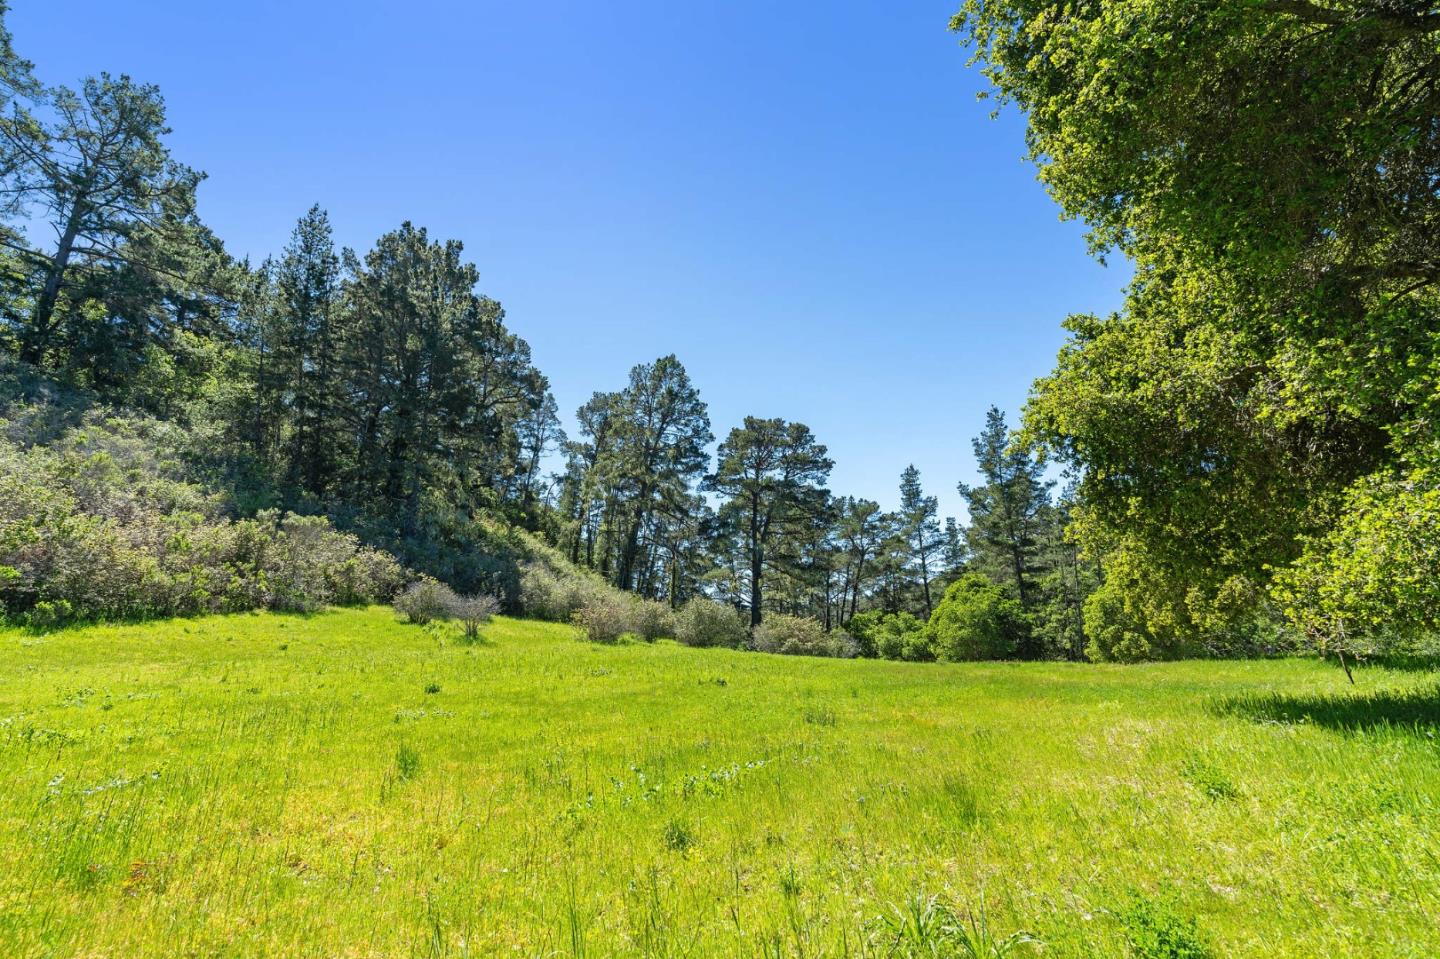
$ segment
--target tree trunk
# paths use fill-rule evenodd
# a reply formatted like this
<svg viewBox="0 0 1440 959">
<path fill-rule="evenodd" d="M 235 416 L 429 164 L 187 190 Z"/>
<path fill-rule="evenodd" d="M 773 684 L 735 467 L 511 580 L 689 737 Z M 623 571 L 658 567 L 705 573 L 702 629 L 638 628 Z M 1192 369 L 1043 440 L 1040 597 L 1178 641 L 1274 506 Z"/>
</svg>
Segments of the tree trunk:
<svg viewBox="0 0 1440 959">
<path fill-rule="evenodd" d="M 927 621 L 933 613 L 932 598 L 930 588 L 930 581 L 928 573 L 928 564 L 925 556 L 922 553 L 921 560 L 921 565 L 922 587 L 926 613 L 926 617 Z"/>
<path fill-rule="evenodd" d="M 752 630 L 761 624 L 761 620 L 763 551 L 757 540 L 752 542 L 751 557 L 750 610 L 750 625 Z"/>
<path fill-rule="evenodd" d="M 33 314 L 31 324 L 23 336 L 20 359 L 31 364 L 39 364 L 42 359 L 52 331 L 54 313 L 79 227 L 79 212 L 77 204 L 62 235 Z"/>
<path fill-rule="evenodd" d="M 1343 650 L 1337 650 L 1339 661 L 1351 685 L 1356 685 L 1351 668 L 1345 657 Z"/>
</svg>

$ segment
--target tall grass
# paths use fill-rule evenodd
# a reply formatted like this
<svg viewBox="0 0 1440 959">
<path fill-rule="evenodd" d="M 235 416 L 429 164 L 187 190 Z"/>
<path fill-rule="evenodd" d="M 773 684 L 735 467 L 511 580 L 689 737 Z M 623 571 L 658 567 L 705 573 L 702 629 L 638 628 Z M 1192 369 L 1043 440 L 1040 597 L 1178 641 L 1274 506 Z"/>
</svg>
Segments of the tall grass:
<svg viewBox="0 0 1440 959">
<path fill-rule="evenodd" d="M 1440 952 L 1433 907 L 1440 898 L 1440 758 L 1430 701 L 1435 673 L 1365 668 L 1353 694 L 1340 671 L 1316 661 L 1177 663 L 1132 667 L 1021 664 L 936 665 L 759 656 L 725 649 L 576 643 L 572 627 L 497 617 L 469 644 L 459 623 L 403 624 L 388 607 L 307 615 L 248 614 L 52 632 L 0 631 L 0 956 L 872 956 L 1427 956 Z"/>
</svg>

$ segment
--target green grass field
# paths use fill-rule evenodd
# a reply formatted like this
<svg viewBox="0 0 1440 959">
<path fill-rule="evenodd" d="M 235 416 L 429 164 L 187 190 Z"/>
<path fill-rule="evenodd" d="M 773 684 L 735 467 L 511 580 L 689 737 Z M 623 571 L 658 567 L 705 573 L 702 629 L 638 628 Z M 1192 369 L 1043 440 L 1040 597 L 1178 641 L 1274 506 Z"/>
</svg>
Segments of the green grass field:
<svg viewBox="0 0 1440 959">
<path fill-rule="evenodd" d="M 498 619 L 479 646 L 458 643 L 454 628 L 402 626 L 387 609 L 303 616 L 247 615 L 53 633 L 0 633 L 0 957 L 968 955 L 943 942 L 931 897 L 1001 938 L 1022 929 L 1041 941 L 1011 956 L 1433 956 L 1440 952 L 1440 719 L 1435 673 L 1362 669 L 1354 693 L 1336 668 L 1313 661 L 1189 663 L 1126 667 L 1049 664 L 951 666 L 787 658 L 661 645 L 602 648 L 577 642 L 566 627 Z"/>
</svg>

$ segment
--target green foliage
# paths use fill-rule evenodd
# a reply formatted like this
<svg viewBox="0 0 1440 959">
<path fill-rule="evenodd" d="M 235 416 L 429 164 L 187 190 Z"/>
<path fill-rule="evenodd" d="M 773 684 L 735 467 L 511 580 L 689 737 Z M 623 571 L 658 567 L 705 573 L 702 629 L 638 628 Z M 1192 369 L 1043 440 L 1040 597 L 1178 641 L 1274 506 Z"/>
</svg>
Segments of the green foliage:
<svg viewBox="0 0 1440 959">
<path fill-rule="evenodd" d="M 1202 795 L 1211 800 L 1229 800 L 1237 798 L 1240 794 L 1240 790 L 1220 768 L 1198 756 L 1189 756 L 1183 764 L 1181 770 L 1183 777 Z"/>
<path fill-rule="evenodd" d="M 699 647 L 741 648 L 749 637 L 745 623 L 738 611 L 732 606 L 703 597 L 694 597 L 681 608 L 677 616 L 675 638 L 685 645 Z"/>
<path fill-rule="evenodd" d="M 13 571 L 0 580 L 0 599 L 9 615 L 29 616 L 38 624 L 51 625 L 65 619 L 117 619 L 251 609 L 312 610 L 328 605 L 387 601 L 404 581 L 404 571 L 391 557 L 360 545 L 354 537 L 336 531 L 325 519 L 270 511 L 242 521 L 228 518 L 219 499 L 179 477 L 178 465 L 163 458 L 169 427 L 149 421 L 89 416 L 59 434 L 49 446 L 24 448 L 0 439 L 0 565 Z"/>
<path fill-rule="evenodd" d="M 909 612 L 887 613 L 881 610 L 869 610 L 856 615 L 846 624 L 846 629 L 858 642 L 860 655 L 907 661 L 932 661 L 935 657 L 924 622 Z"/>
<path fill-rule="evenodd" d="M 1131 584 L 1129 590 L 1121 579 L 1113 575 L 1087 599 L 1084 610 L 1086 633 L 1089 639 L 1086 651 L 1091 660 L 1104 661 L 1136 662 L 1154 659 L 1174 658 L 1186 651 L 1184 647 L 1162 646 L 1149 630 L 1142 616 L 1134 614 L 1129 605 L 1140 592 Z"/>
<path fill-rule="evenodd" d="M 1196 919 L 1182 915 L 1166 901 L 1136 896 L 1130 904 L 1114 913 L 1125 931 L 1132 956 L 1136 959 L 1213 959 L 1214 955 L 1199 934 Z"/>
<path fill-rule="evenodd" d="M 1269 579 L 1347 520 L 1342 504 L 1352 484 L 1424 467 L 1437 457 L 1437 285 L 1430 249 L 1439 208 L 1440 141 L 1426 134 L 1440 110 L 1440 91 L 1427 81 L 1438 50 L 1428 10 L 1417 4 L 1254 3 L 1249 0 L 1135 0 L 1056 7 L 1036 0 L 967 0 L 952 26 L 967 35 L 998 96 L 1026 111 L 1030 154 L 1065 214 L 1087 222 L 1096 251 L 1119 250 L 1137 265 L 1123 313 L 1110 318 L 1075 317 L 1056 371 L 1038 383 L 1026 416 L 1028 438 L 1047 446 L 1081 476 L 1075 526 L 1081 544 L 1116 581 L 1128 617 L 1139 622 L 1160 650 L 1244 651 L 1248 633 L 1274 631 Z M 1100 645 L 1139 650 L 1137 643 L 1100 640 Z"/>
<path fill-rule="evenodd" d="M 1440 633 L 1440 491 L 1431 472 L 1419 471 L 1405 476 L 1371 477 L 1353 487 L 1346 497 L 1338 523 L 1323 536 L 1308 541 L 1305 555 L 1278 576 L 1275 591 L 1289 618 L 1318 651 L 1358 657 L 1405 649 L 1423 638 Z"/>
<path fill-rule="evenodd" d="M 755 651 L 788 655 L 821 656 L 848 658 L 856 654 L 855 642 L 842 633 L 827 633 L 820 622 L 807 618 L 778 613 L 769 613 L 762 624 L 754 629 L 748 646 Z"/>
<path fill-rule="evenodd" d="M 428 577 L 422 577 L 397 595 L 392 603 L 395 611 L 411 624 L 425 625 L 435 620 L 449 619 L 458 607 L 459 597 L 448 587 Z"/>
<path fill-rule="evenodd" d="M 925 628 L 936 657 L 944 662 L 1011 658 L 1027 646 L 1029 627 L 1020 604 L 1005 589 L 979 574 L 967 573 L 949 587 Z"/>
</svg>

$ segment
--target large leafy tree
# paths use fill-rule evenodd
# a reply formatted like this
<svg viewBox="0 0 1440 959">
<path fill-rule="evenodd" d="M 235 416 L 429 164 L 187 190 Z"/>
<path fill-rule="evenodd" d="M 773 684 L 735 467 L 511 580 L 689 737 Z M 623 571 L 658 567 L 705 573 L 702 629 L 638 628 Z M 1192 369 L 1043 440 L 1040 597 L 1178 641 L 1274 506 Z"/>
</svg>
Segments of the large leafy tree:
<svg viewBox="0 0 1440 959">
<path fill-rule="evenodd" d="M 1440 267 L 1435 240 L 1440 222 L 1440 15 L 1431 3 L 1412 0 L 1117 0 L 1059 5 L 1043 0 L 968 0 L 952 24 L 969 37 L 998 97 L 1027 112 L 1030 154 L 1066 215 L 1086 220 L 1094 249 L 1131 257 L 1137 273 L 1123 314 L 1107 319 L 1077 318 L 1058 370 L 1040 383 L 1026 418 L 1030 434 L 1076 466 L 1081 475 L 1076 521 L 1084 545 L 1104 558 L 1108 575 L 1099 604 L 1120 617 L 1111 631 L 1127 650 L 1222 643 L 1264 609 L 1269 577 L 1324 539 L 1367 476 L 1398 472 L 1420 487 L 1440 454 L 1435 424 L 1440 422 Z M 1381 483 L 1380 491 L 1404 491 L 1406 483 Z"/>
<path fill-rule="evenodd" d="M 828 507 L 829 495 L 824 485 L 834 464 L 805 424 L 746 416 L 743 426 L 733 429 L 719 448 L 716 471 L 705 479 L 705 488 L 727 497 L 721 512 L 731 518 L 739 531 L 748 567 L 748 602 L 752 628 L 763 622 L 764 582 L 771 547 L 778 539 L 807 528 Z"/>
</svg>

